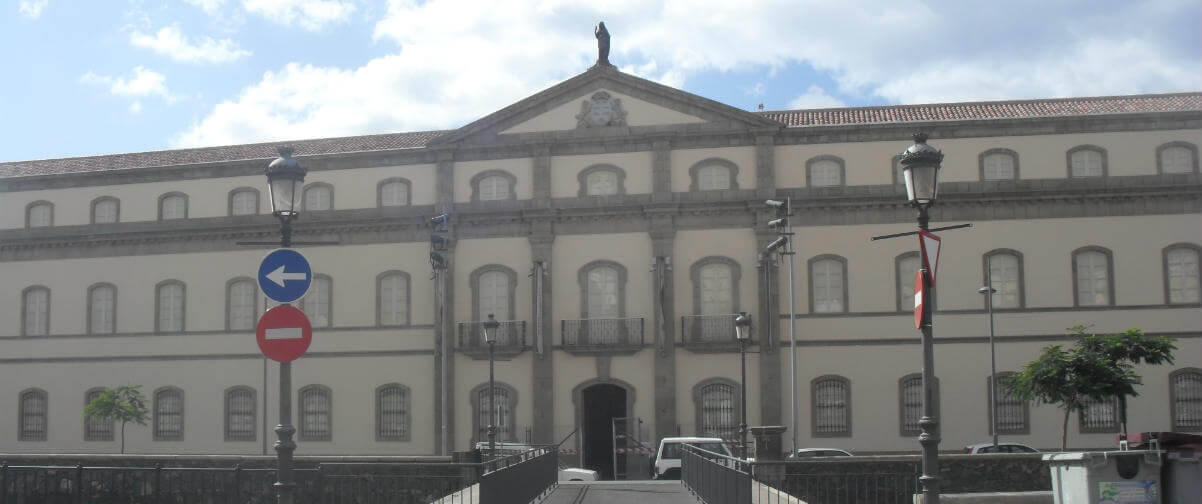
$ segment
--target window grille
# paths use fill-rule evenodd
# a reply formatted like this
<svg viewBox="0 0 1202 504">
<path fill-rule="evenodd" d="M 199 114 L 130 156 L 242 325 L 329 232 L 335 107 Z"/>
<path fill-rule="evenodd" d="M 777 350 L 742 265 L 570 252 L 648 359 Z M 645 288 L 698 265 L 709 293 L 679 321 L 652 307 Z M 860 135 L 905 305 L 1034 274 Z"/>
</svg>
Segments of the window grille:
<svg viewBox="0 0 1202 504">
<path fill-rule="evenodd" d="M 815 380 L 812 385 L 813 437 L 842 437 L 851 435 L 850 383 L 845 377 L 821 377 Z"/>
<path fill-rule="evenodd" d="M 998 373 L 998 385 L 996 389 L 997 399 L 997 433 L 1002 434 L 1025 434 L 1029 432 L 1029 405 L 1009 392 L 1006 386 L 1006 382 L 1013 373 Z M 987 378 L 986 400 L 988 401 L 990 380 Z"/>
<path fill-rule="evenodd" d="M 737 408 L 738 404 L 735 386 L 727 383 L 710 383 L 702 387 L 700 393 L 700 404 L 696 406 L 701 410 L 700 417 L 701 421 L 698 427 L 698 435 L 708 437 L 720 437 L 726 439 L 733 439 L 737 437 L 739 421 Z"/>
<path fill-rule="evenodd" d="M 48 400 L 46 392 L 38 389 L 32 389 L 21 392 L 19 396 L 19 441 L 47 441 L 47 416 Z"/>
<path fill-rule="evenodd" d="M 248 387 L 236 387 L 225 391 L 225 440 L 230 441 L 254 441 L 256 437 L 256 412 L 255 391 Z"/>
<path fill-rule="evenodd" d="M 1120 422 L 1119 401 L 1117 397 L 1104 400 L 1097 400 L 1086 398 L 1082 403 L 1079 418 L 1080 432 L 1085 433 L 1105 433 L 1118 432 Z"/>
<path fill-rule="evenodd" d="M 330 389 L 317 385 L 313 385 L 301 389 L 299 395 L 300 427 L 298 439 L 312 441 L 331 441 L 331 428 L 332 414 L 331 403 L 332 399 Z"/>
<path fill-rule="evenodd" d="M 1169 249 L 1165 255 L 1166 263 L 1167 285 L 1169 304 L 1198 303 L 1202 298 L 1200 291 L 1199 254 L 1198 250 L 1193 248 L 1179 247 Z"/>
<path fill-rule="evenodd" d="M 153 434 L 155 441 L 182 440 L 184 433 L 184 402 L 182 390 L 172 387 L 168 387 L 154 392 L 154 412 L 153 416 L 154 430 Z"/>
<path fill-rule="evenodd" d="M 1174 431 L 1202 432 L 1202 370 L 1194 368 L 1175 371 L 1170 376 L 1170 394 L 1172 406 L 1172 427 Z"/>
<path fill-rule="evenodd" d="M 478 440 L 488 440 L 487 427 L 492 421 L 489 416 L 495 406 L 495 422 L 498 440 L 514 439 L 511 421 L 512 406 L 509 388 L 497 384 L 494 388 L 493 401 L 489 401 L 489 388 L 486 383 L 477 393 L 478 409 L 479 413 L 478 422 Z"/>
<path fill-rule="evenodd" d="M 84 441 L 112 441 L 114 438 L 114 426 L 115 420 L 111 418 L 107 419 L 84 418 L 85 428 Z M 94 388 L 88 390 L 85 394 L 85 406 L 89 404 L 103 393 L 104 388 Z"/>
<path fill-rule="evenodd" d="M 903 379 L 900 387 L 902 418 L 901 431 L 903 435 L 917 435 L 922 432 L 919 423 L 923 413 L 923 391 L 921 374 Z"/>
<path fill-rule="evenodd" d="M 27 336 L 48 335 L 50 290 L 44 287 L 34 287 L 26 290 L 23 296 L 23 334 Z"/>
<path fill-rule="evenodd" d="M 391 384 L 379 388 L 376 393 L 376 419 L 377 439 L 381 440 L 400 441 L 409 439 L 409 395 L 407 389 L 397 384 Z"/>
</svg>

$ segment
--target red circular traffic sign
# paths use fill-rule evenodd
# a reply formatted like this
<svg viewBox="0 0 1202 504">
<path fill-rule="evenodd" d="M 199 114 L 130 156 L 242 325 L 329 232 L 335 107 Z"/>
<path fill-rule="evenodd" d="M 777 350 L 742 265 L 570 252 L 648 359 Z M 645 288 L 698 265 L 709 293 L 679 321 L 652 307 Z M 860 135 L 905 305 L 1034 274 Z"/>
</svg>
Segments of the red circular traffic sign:
<svg viewBox="0 0 1202 504">
<path fill-rule="evenodd" d="M 307 316 L 300 310 L 290 305 L 279 305 L 265 312 L 260 318 L 256 328 L 256 340 L 263 354 L 270 359 L 280 362 L 290 362 L 302 356 L 310 346 L 312 339 L 312 328 Z"/>
</svg>

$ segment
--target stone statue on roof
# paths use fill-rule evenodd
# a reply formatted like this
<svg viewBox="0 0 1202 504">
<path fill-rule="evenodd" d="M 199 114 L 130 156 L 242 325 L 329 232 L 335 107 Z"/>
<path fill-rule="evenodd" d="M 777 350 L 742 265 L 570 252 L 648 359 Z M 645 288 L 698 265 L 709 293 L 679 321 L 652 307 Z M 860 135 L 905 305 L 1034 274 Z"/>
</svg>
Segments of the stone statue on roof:
<svg viewBox="0 0 1202 504">
<path fill-rule="evenodd" d="M 603 22 L 599 22 L 595 30 L 595 36 L 597 40 L 598 48 L 598 54 L 597 65 L 612 66 L 608 59 L 610 48 L 610 35 Z"/>
</svg>

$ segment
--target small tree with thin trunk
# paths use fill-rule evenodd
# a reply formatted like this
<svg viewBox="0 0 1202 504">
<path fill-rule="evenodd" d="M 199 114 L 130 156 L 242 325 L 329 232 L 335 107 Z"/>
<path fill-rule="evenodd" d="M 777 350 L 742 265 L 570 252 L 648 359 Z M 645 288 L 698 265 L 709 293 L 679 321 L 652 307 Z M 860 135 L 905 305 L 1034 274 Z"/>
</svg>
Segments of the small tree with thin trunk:
<svg viewBox="0 0 1202 504">
<path fill-rule="evenodd" d="M 114 388 L 105 388 L 101 393 L 85 406 L 83 416 L 88 419 L 105 420 L 115 420 L 121 422 L 121 453 L 124 453 L 124 435 L 126 423 L 134 422 L 140 425 L 146 425 L 149 415 L 145 397 L 139 390 L 142 385 L 124 385 Z"/>
<path fill-rule="evenodd" d="M 1068 330 L 1078 337 L 1074 345 L 1066 350 L 1061 344 L 1045 347 L 1040 357 L 1026 365 L 1021 372 L 1013 375 L 1005 382 L 1006 388 L 1016 397 L 1022 400 L 1056 405 L 1064 410 L 1060 447 L 1062 451 L 1066 449 L 1068 424 L 1071 412 L 1083 410 L 1087 400 L 1105 401 L 1118 397 L 1122 431 L 1126 433 L 1126 396 L 1138 396 L 1135 386 L 1142 384 L 1141 377 L 1133 369 L 1138 364 L 1173 364 L 1172 351 L 1176 349 L 1169 338 L 1148 336 L 1138 329 L 1130 329 L 1120 334 L 1089 335 L 1085 326 L 1075 326 Z"/>
</svg>

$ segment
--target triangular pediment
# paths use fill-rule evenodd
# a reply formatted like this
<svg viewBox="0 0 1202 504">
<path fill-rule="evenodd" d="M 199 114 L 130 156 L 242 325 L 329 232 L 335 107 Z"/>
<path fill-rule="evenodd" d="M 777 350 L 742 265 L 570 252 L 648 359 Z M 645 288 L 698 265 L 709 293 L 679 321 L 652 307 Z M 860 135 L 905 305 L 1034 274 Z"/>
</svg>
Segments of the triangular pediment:
<svg viewBox="0 0 1202 504">
<path fill-rule="evenodd" d="M 647 80 L 623 73 L 611 66 L 594 66 L 585 72 L 432 141 L 430 145 L 471 145 L 524 142 L 534 138 L 541 140 L 578 139 L 600 136 L 611 138 L 655 132 L 698 131 L 728 132 L 736 130 L 758 130 L 782 128 L 781 124 L 758 115 Z"/>
</svg>

